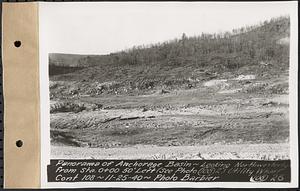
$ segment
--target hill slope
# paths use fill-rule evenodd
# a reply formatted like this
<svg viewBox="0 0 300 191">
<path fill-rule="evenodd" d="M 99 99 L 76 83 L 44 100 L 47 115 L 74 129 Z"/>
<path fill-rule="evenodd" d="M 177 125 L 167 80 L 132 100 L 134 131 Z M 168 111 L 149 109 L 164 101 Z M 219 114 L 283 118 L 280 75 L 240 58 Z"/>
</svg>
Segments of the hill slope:
<svg viewBox="0 0 300 191">
<path fill-rule="evenodd" d="M 265 79 L 273 77 L 288 69 L 289 63 L 289 42 L 290 22 L 288 17 L 279 17 L 256 26 L 244 27 L 233 31 L 220 34 L 204 34 L 194 37 L 187 37 L 184 33 L 181 38 L 166 42 L 147 46 L 134 47 L 128 50 L 107 55 L 92 56 L 90 55 L 73 55 L 51 54 L 49 59 L 50 65 L 50 81 L 63 81 L 68 84 L 66 89 L 70 89 L 68 82 L 79 82 L 81 88 L 73 84 L 72 88 L 84 94 L 93 95 L 107 93 L 120 94 L 129 93 L 144 93 L 151 90 L 164 88 L 172 90 L 172 89 L 192 87 L 204 81 L 216 78 L 232 78 L 242 74 L 254 74 L 259 78 Z M 53 92 L 58 93 L 56 87 L 60 87 L 60 93 L 65 94 L 71 92 L 65 92 L 59 83 L 52 87 Z M 53 66 L 58 66 L 64 68 L 53 68 Z"/>
</svg>

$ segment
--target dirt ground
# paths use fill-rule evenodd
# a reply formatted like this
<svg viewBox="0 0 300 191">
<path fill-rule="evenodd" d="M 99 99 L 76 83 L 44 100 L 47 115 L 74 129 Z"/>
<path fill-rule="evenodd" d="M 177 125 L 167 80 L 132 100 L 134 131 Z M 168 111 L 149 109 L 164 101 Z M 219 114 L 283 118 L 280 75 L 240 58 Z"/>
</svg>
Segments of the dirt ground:
<svg viewBox="0 0 300 191">
<path fill-rule="evenodd" d="M 260 82 L 256 81 L 251 76 L 250 83 L 243 83 L 245 79 L 225 80 L 213 80 L 195 88 L 183 90 L 175 90 L 165 93 L 155 91 L 146 95 L 102 95 L 94 97 L 76 97 L 71 101 L 87 106 L 93 104 L 99 104 L 104 107 L 93 109 L 88 109 L 78 112 L 57 112 L 51 114 L 51 158 L 117 158 L 152 159 L 234 159 L 240 158 L 245 159 L 268 159 L 273 160 L 289 158 L 289 134 L 288 93 L 260 93 L 257 87 L 264 89 Z M 282 79 L 278 82 L 272 81 L 272 86 L 278 83 L 286 83 L 287 79 Z M 63 100 L 51 100 L 52 106 Z"/>
<path fill-rule="evenodd" d="M 198 160 L 229 159 L 242 159 L 247 160 L 247 159 L 270 160 L 280 160 L 289 159 L 289 148 L 288 144 L 236 144 L 230 145 L 214 144 L 207 146 L 178 146 L 174 147 L 162 146 L 145 146 L 141 145 L 125 148 L 90 148 L 88 149 L 79 147 L 57 146 L 53 146 L 51 150 L 53 158 L 62 159 L 66 158 L 79 159 L 128 159 L 169 160 L 182 160 L 191 159 Z"/>
</svg>

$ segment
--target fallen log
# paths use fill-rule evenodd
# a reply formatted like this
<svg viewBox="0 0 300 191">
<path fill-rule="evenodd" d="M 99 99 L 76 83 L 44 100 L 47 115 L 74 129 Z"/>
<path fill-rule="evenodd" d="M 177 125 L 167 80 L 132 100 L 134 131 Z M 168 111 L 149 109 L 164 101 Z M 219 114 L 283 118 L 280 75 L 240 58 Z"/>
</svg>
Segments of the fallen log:
<svg viewBox="0 0 300 191">
<path fill-rule="evenodd" d="M 102 123 L 106 123 L 114 120 L 122 118 L 120 117 L 122 116 L 117 116 L 119 117 L 108 118 L 101 122 Z"/>
<path fill-rule="evenodd" d="M 124 117 L 119 119 L 122 120 L 132 120 L 142 118 L 144 118 L 144 116 L 140 117 L 141 116 L 135 116 L 131 117 Z"/>
<path fill-rule="evenodd" d="M 155 116 L 132 116 L 130 117 L 121 117 L 120 120 L 131 120 L 143 118 L 155 118 Z"/>
</svg>

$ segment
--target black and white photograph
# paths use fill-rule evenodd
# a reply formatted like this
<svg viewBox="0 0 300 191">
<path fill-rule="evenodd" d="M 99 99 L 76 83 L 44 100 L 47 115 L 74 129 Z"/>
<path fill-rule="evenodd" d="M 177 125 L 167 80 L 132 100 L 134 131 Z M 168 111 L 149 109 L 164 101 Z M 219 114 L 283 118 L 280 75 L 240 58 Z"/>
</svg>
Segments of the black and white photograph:
<svg viewBox="0 0 300 191">
<path fill-rule="evenodd" d="M 292 28 L 291 7 L 288 3 L 199 3 L 171 3 L 146 3 L 118 3 L 78 4 L 66 5 L 48 4 L 42 8 L 48 15 L 43 17 L 48 26 L 41 26 L 42 32 L 49 31 L 51 38 L 41 40 L 47 53 L 48 98 L 50 159 L 129 160 L 172 160 L 245 160 L 278 161 L 291 159 L 291 140 L 297 129 L 291 117 L 291 91 L 291 74 L 295 77 L 297 61 L 291 59 Z"/>
</svg>

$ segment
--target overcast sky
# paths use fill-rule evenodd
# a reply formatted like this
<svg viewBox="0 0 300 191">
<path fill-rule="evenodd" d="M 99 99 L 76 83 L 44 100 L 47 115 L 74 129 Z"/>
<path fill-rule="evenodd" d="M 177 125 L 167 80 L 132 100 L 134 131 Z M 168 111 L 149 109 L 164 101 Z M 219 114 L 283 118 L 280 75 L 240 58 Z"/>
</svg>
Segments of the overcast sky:
<svg viewBox="0 0 300 191">
<path fill-rule="evenodd" d="M 184 33 L 188 36 L 200 35 L 202 32 L 209 33 L 229 31 L 233 29 L 248 25 L 258 24 L 259 22 L 283 15 L 288 15 L 295 5 L 290 3 L 230 3 L 136 3 L 132 2 L 130 3 L 41 3 L 40 8 L 40 31 L 43 44 L 49 52 L 69 53 L 78 54 L 106 54 L 128 48 L 137 45 L 155 43 L 178 38 Z"/>
</svg>

